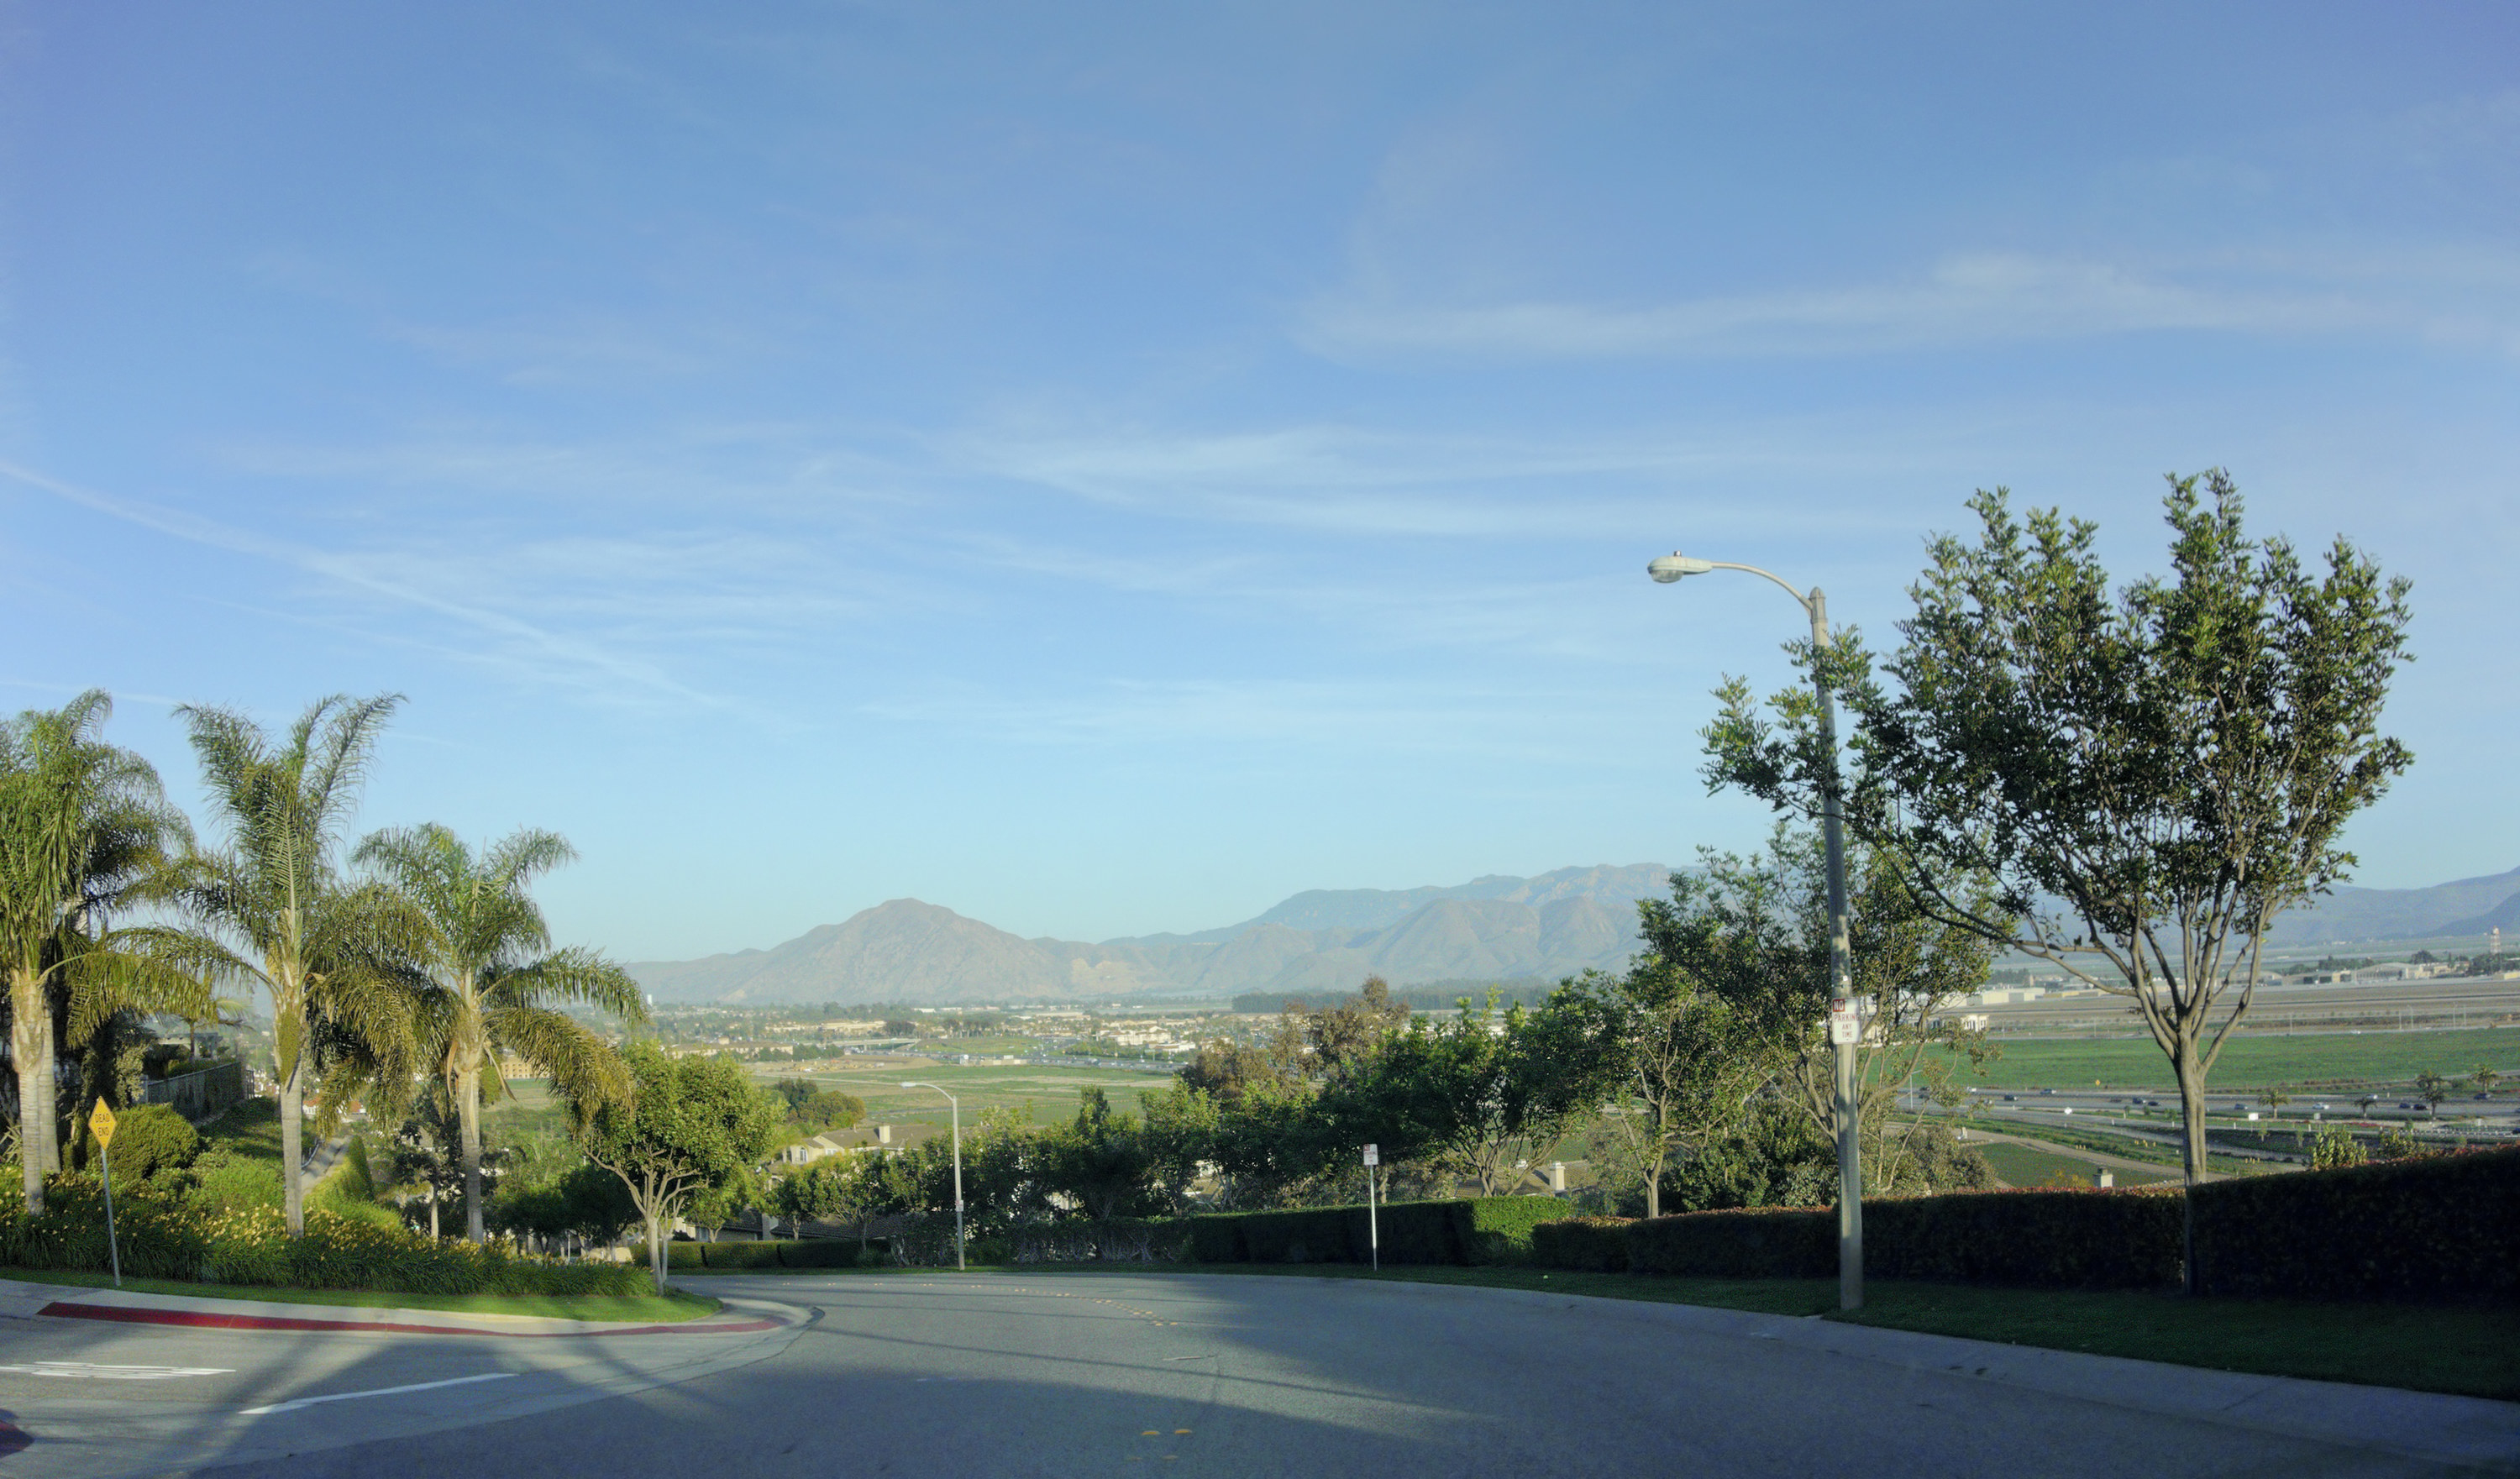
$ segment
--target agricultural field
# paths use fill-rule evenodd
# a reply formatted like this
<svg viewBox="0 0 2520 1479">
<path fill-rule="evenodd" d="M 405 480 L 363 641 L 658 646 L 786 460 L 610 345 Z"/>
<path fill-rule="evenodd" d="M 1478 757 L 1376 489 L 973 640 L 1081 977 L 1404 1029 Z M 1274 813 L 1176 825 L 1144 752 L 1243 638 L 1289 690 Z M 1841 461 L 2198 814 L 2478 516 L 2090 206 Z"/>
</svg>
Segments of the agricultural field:
<svg viewBox="0 0 2520 1479">
<path fill-rule="evenodd" d="M 1028 1113 L 1036 1123 L 1069 1119 L 1076 1113 L 1083 1087 L 1102 1086 L 1115 1109 L 1137 1109 L 1141 1096 L 1163 1092 L 1173 1080 L 1166 1073 L 1024 1064 L 964 1065 L 933 1064 L 921 1060 L 916 1066 L 851 1065 L 847 1072 L 769 1073 L 769 1077 L 807 1077 L 819 1088 L 842 1091 L 867 1102 L 869 1123 L 922 1123 L 944 1128 L 949 1122 L 948 1104 L 932 1091 L 900 1089 L 905 1078 L 937 1084 L 959 1097 L 966 1130 L 978 1123 L 981 1113 L 994 1108 Z"/>
<path fill-rule="evenodd" d="M 2508 1075 L 2520 1069 L 2520 1031 L 2500 1029 L 2253 1036 L 2244 1025 L 2225 1050 L 2209 1080 L 2214 1093 L 2318 1084 L 2405 1085 L 2426 1070 L 2459 1077 L 2482 1061 Z M 2149 1039 L 2054 1039 L 2005 1042 L 1979 1079 L 1963 1072 L 1959 1083 L 2001 1089 L 2050 1087 L 2167 1088 L 2172 1082 L 2167 1059 Z"/>
</svg>

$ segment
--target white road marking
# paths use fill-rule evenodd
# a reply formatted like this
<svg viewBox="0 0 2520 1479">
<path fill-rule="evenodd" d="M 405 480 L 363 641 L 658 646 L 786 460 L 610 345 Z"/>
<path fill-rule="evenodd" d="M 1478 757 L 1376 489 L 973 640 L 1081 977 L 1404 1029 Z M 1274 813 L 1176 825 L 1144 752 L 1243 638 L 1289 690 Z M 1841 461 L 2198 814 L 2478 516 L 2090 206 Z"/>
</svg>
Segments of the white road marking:
<svg viewBox="0 0 2520 1479">
<path fill-rule="evenodd" d="M 520 1373 L 510 1371 L 485 1373 L 456 1378 L 379 1389 L 307 1397 L 243 1411 L 242 1415 L 258 1415 L 285 1412 L 320 1404 L 399 1394 L 509 1378 Z"/>
<path fill-rule="evenodd" d="M 110 1380 L 153 1380 L 230 1373 L 231 1368 L 206 1368 L 147 1366 L 106 1366 L 66 1362 L 39 1362 L 31 1364 L 0 1366 L 0 1371 L 48 1377 Z"/>
</svg>

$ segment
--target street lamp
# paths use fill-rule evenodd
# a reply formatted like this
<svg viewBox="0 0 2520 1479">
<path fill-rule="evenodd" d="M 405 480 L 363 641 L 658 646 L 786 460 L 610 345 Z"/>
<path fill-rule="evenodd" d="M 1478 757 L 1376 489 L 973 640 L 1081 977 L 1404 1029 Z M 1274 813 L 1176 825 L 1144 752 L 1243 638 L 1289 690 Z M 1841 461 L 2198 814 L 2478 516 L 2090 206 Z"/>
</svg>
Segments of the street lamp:
<svg viewBox="0 0 2520 1479">
<path fill-rule="evenodd" d="M 959 1100 L 951 1093 L 932 1083 L 905 1081 L 900 1086 L 906 1089 L 926 1088 L 938 1093 L 947 1098 L 951 1107 L 955 1212 L 957 1235 L 957 1270 L 967 1269 L 964 1230 L 964 1203 L 961 1169 L 959 1126 Z"/>
<path fill-rule="evenodd" d="M 1857 1310 L 1863 1301 L 1862 1192 L 1857 1096 L 1857 1032 L 1847 1032 L 1831 1021 L 1839 1174 L 1840 1309 Z M 1828 763 L 1823 781 L 1823 827 L 1829 921 L 1832 1017 L 1854 1009 L 1842 813 L 1832 693 L 1822 672 L 1814 673 L 1821 735 Z M 1651 560 L 1646 568 L 1653 581 L 1666 584 L 1720 569 L 1736 570 L 1764 577 L 1784 589 L 1802 605 L 1809 617 L 1816 655 L 1831 647 L 1824 594 L 1817 586 L 1806 594 L 1772 572 L 1752 565 L 1691 558 L 1677 552 Z"/>
</svg>

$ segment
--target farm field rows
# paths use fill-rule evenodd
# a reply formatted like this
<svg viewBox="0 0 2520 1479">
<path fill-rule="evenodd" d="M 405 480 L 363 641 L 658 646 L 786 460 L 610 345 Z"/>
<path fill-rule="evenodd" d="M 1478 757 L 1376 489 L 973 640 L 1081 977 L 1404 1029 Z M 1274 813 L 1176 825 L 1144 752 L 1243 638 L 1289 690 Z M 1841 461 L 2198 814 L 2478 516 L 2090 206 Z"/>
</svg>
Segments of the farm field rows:
<svg viewBox="0 0 2520 1479">
<path fill-rule="evenodd" d="M 1056 1067 L 1035 1064 L 955 1065 L 924 1063 L 915 1067 L 888 1067 L 873 1063 L 844 1073 L 823 1072 L 804 1074 L 818 1087 L 838 1090 L 866 1101 L 869 1122 L 948 1124 L 948 1106 L 936 1094 L 923 1090 L 903 1090 L 898 1085 L 907 1078 L 938 1084 L 959 1097 L 966 1131 L 976 1125 L 982 1112 L 992 1109 L 1029 1111 L 1036 1122 L 1070 1119 L 1077 1112 L 1080 1091 L 1087 1086 L 1102 1087 L 1115 1109 L 1137 1110 L 1142 1095 L 1160 1092 L 1171 1083 L 1170 1075 L 1123 1070 Z"/>
<path fill-rule="evenodd" d="M 2503 1029 L 2252 1036 L 2244 1025 L 2225 1050 L 2210 1079 L 2213 1093 L 2355 1080 L 2402 1084 L 2428 1070 L 2457 1077 L 2483 1061 L 2507 1074 L 2520 1068 L 2520 1030 Z M 2167 1059 L 2149 1039 L 2047 1039 L 2000 1043 L 2001 1054 L 1986 1064 L 1982 1080 L 1963 1073 L 1958 1082 L 1996 1088 L 2083 1087 L 2167 1089 L 2172 1080 Z"/>
</svg>

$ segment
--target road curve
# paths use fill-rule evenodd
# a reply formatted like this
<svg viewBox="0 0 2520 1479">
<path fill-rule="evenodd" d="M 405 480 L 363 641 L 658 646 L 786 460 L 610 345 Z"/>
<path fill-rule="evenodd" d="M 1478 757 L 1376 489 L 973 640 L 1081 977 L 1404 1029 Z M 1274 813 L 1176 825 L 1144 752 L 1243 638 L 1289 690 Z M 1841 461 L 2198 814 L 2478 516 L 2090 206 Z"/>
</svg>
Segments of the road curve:
<svg viewBox="0 0 2520 1479">
<path fill-rule="evenodd" d="M 905 1273 L 884 1276 L 711 1277 L 707 1290 L 818 1311 L 811 1323 L 761 1360 L 521 1417 L 268 1457 L 201 1472 L 302 1478 L 382 1474 L 670 1476 L 1202 1474 L 1415 1476 L 1676 1473 L 1698 1475 L 2252 1475 L 2312 1476 L 2520 1472 L 2520 1406 L 2210 1372 L 1732 1312 L 1450 1286 L 1283 1277 Z"/>
</svg>

